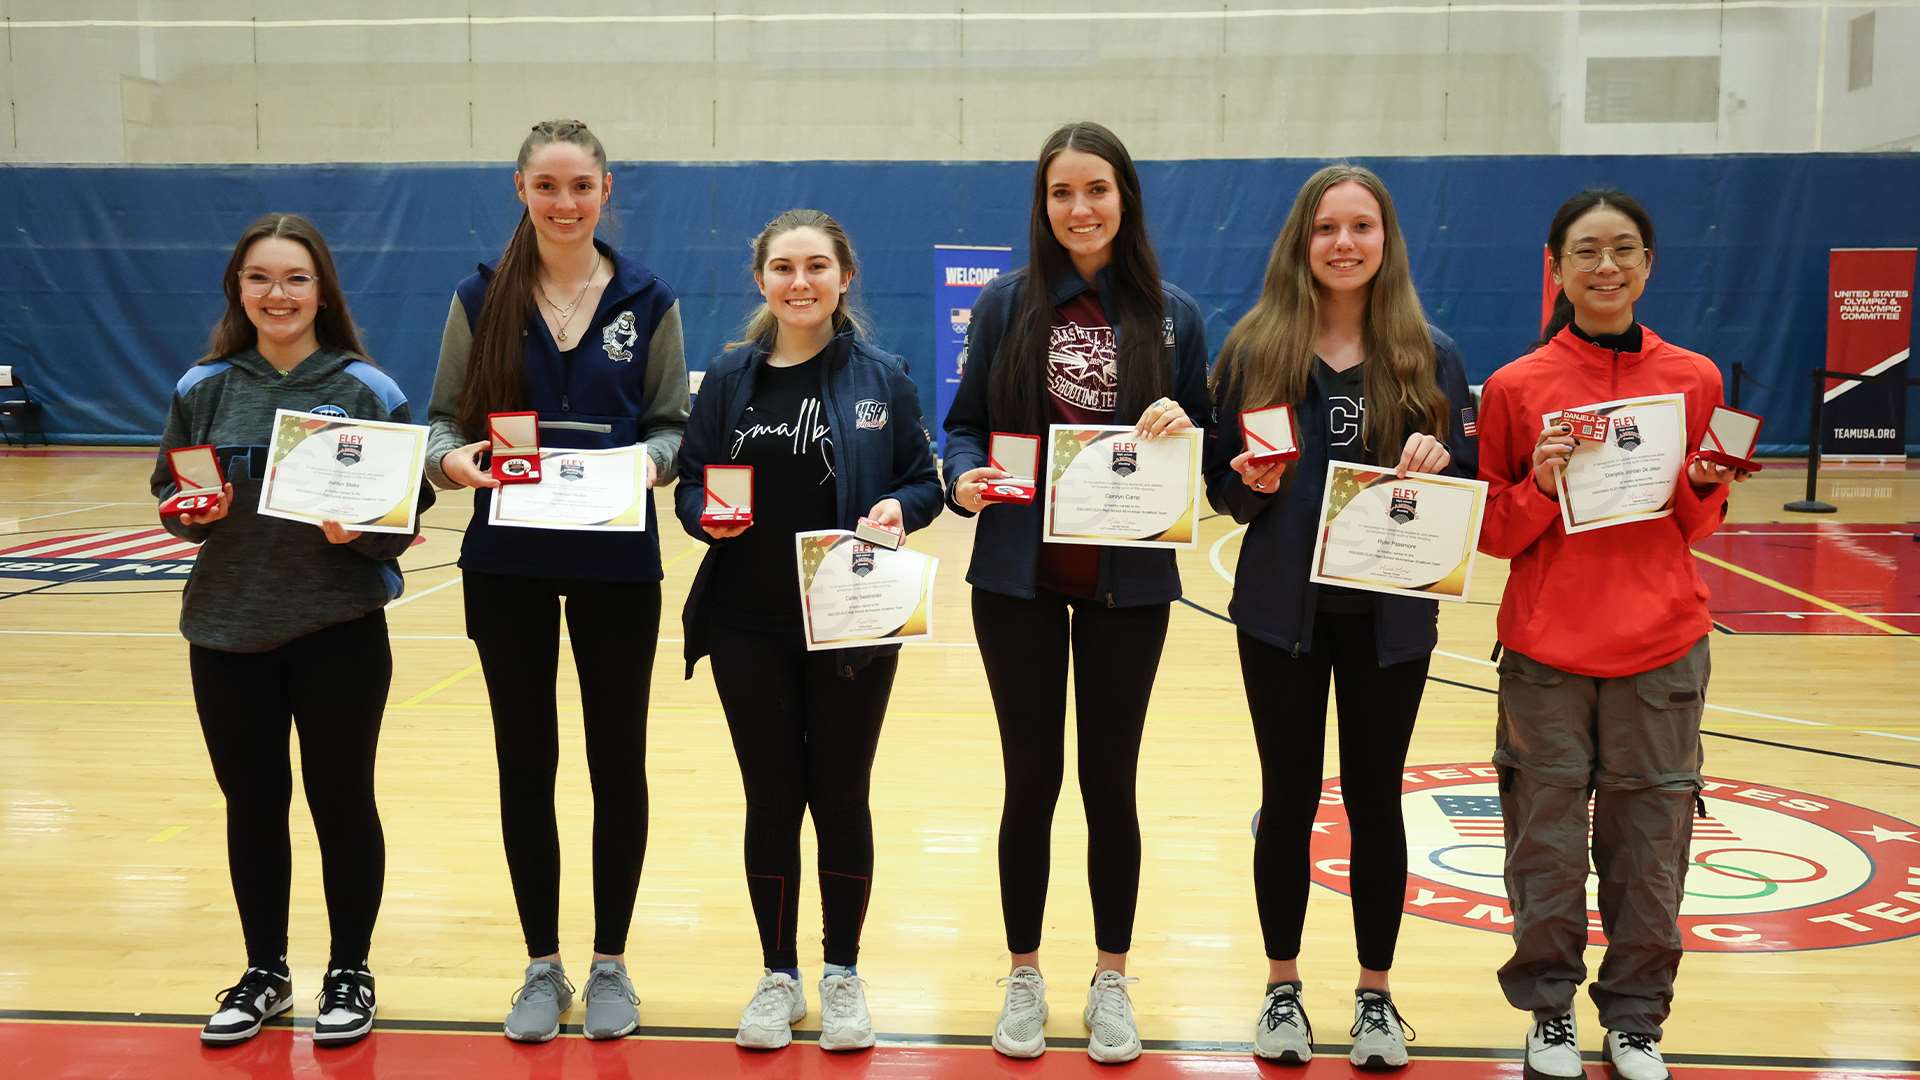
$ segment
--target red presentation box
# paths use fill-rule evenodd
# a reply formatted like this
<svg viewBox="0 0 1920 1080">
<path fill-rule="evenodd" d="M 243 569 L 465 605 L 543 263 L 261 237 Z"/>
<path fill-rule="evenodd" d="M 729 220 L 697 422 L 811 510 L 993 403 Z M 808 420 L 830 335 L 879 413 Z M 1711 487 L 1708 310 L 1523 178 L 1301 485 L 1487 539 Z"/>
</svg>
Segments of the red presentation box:
<svg viewBox="0 0 1920 1080">
<path fill-rule="evenodd" d="M 988 481 L 981 498 L 987 502 L 1030 504 L 1036 496 L 1038 464 L 1041 438 L 1035 435 L 995 432 L 990 437 L 988 464 L 1005 472 L 1007 476 Z"/>
<path fill-rule="evenodd" d="M 753 466 L 707 465 L 704 470 L 705 501 L 700 519 L 703 526 L 726 527 L 744 527 L 752 524 Z"/>
<path fill-rule="evenodd" d="M 539 483 L 542 478 L 538 439 L 538 412 L 527 411 L 488 414 L 489 439 L 492 444 L 490 474 L 502 484 Z"/>
<path fill-rule="evenodd" d="M 176 485 L 177 492 L 161 503 L 159 511 L 162 516 L 176 517 L 182 514 L 198 514 L 217 505 L 225 481 L 216 456 L 215 448 L 210 445 L 196 445 L 168 451 L 168 463 Z"/>
<path fill-rule="evenodd" d="M 1761 471 L 1762 465 L 1752 459 L 1763 420 L 1757 415 L 1724 406 L 1717 406 L 1710 415 L 1709 424 L 1698 452 L 1700 458 L 1749 473 Z"/>
<path fill-rule="evenodd" d="M 891 550 L 898 550 L 904 541 L 904 530 L 899 527 L 882 523 L 864 516 L 858 520 L 854 535 L 867 542 Z"/>
<path fill-rule="evenodd" d="M 1300 455 L 1300 437 L 1297 419 L 1290 405 L 1280 404 L 1263 408 L 1244 411 L 1239 416 L 1245 447 L 1253 452 L 1252 461 L 1261 464 L 1298 459 Z"/>
<path fill-rule="evenodd" d="M 1603 414 L 1590 413 L 1568 410 L 1560 413 L 1559 422 L 1569 425 L 1574 439 L 1592 442 L 1604 442 L 1608 436 L 1611 422 L 1609 417 Z"/>
</svg>

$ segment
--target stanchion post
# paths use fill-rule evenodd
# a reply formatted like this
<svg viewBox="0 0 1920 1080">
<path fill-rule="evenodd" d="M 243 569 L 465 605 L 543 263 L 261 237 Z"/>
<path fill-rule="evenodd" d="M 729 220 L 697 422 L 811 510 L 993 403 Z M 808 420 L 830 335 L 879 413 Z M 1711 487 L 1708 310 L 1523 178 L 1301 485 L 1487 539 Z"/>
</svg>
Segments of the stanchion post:
<svg viewBox="0 0 1920 1080">
<path fill-rule="evenodd" d="M 1735 361 L 1732 365 L 1732 374 L 1730 392 L 1730 402 L 1733 408 L 1739 408 L 1741 404 L 1744 367 L 1741 362 Z"/>
<path fill-rule="evenodd" d="M 1826 373 L 1823 369 L 1815 369 L 1812 378 L 1812 398 L 1808 444 L 1807 479 L 1805 499 L 1785 503 L 1784 509 L 1791 512 L 1810 513 L 1833 513 L 1837 511 L 1836 505 L 1816 499 L 1818 469 L 1820 458 L 1821 426 Z"/>
</svg>

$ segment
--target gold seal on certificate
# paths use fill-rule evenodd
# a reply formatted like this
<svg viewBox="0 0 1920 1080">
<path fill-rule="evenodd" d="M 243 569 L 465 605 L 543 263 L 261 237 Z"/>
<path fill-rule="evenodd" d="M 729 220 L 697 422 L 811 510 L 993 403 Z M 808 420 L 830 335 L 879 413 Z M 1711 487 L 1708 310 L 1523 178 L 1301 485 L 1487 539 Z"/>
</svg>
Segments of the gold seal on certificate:
<svg viewBox="0 0 1920 1080">
<path fill-rule="evenodd" d="M 492 491 L 487 520 L 489 525 L 575 531 L 644 532 L 651 493 L 646 484 L 646 447 L 638 443 L 630 446 L 593 450 L 541 447 L 540 482 L 503 486 Z"/>
<path fill-rule="evenodd" d="M 257 508 L 258 514 L 317 524 L 331 519 L 360 532 L 413 533 L 427 446 L 428 427 L 390 422 L 356 420 L 282 409 L 275 413 L 266 471 Z"/>
<path fill-rule="evenodd" d="M 1140 438 L 1130 426 L 1050 426 L 1043 531 L 1044 542 L 1155 548 L 1180 548 L 1196 546 L 1200 496 L 1201 432 L 1194 428 L 1149 439 Z"/>
<path fill-rule="evenodd" d="M 795 535 L 797 566 L 807 649 L 811 651 L 928 639 L 932 636 L 933 588 L 937 559 L 905 547 L 893 551 L 838 529 L 799 533 Z"/>
<path fill-rule="evenodd" d="M 1598 441 L 1579 440 L 1556 481 L 1564 530 L 1570 534 L 1669 516 L 1688 452 L 1684 394 L 1666 394 L 1576 406 L 1577 412 L 1607 417 L 1606 436 Z M 1541 415 L 1543 429 L 1554 423 L 1562 413 L 1558 411 Z"/>
<path fill-rule="evenodd" d="M 1466 602 L 1475 552 L 1483 521 L 1488 485 L 1480 480 L 1421 473 L 1396 478 L 1393 468 L 1330 461 L 1309 578 L 1316 583 L 1391 594 L 1458 602 Z"/>
</svg>

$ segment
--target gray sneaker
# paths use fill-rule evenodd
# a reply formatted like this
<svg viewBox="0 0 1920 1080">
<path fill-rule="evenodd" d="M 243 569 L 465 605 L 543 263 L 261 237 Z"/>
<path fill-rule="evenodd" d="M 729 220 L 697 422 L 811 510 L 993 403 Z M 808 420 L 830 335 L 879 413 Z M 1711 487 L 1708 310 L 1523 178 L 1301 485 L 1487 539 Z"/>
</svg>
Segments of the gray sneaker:
<svg viewBox="0 0 1920 1080">
<path fill-rule="evenodd" d="M 638 999 L 623 963 L 612 959 L 593 961 L 581 993 L 586 1009 L 583 1030 L 587 1039 L 610 1039 L 623 1037 L 635 1030 L 638 1024 Z"/>
<path fill-rule="evenodd" d="M 1351 1065 L 1366 1069 L 1392 1069 L 1407 1066 L 1409 1059 L 1406 1043 L 1414 1039 L 1415 1033 L 1398 1012 L 1389 994 L 1381 991 L 1356 989 L 1355 1020 L 1349 1032 L 1354 1040 L 1349 1056 Z"/>
<path fill-rule="evenodd" d="M 504 1023 L 504 1033 L 512 1040 L 524 1042 L 545 1042 L 554 1038 L 560 1030 L 560 1018 L 572 1005 L 574 988 L 566 979 L 563 967 L 548 961 L 536 961 L 527 966 L 522 987 L 513 997 L 513 1006 Z"/>
</svg>

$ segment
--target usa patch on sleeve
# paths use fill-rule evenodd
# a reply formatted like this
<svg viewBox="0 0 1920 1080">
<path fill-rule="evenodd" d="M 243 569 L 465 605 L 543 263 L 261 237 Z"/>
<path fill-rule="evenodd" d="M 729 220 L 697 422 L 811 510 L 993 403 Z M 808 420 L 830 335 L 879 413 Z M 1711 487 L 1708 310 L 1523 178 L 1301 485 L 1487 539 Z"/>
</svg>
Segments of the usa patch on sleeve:
<svg viewBox="0 0 1920 1080">
<path fill-rule="evenodd" d="M 1460 409 L 1463 433 L 1469 437 L 1477 437 L 1477 426 L 1475 418 L 1475 411 L 1471 406 Z"/>
</svg>

